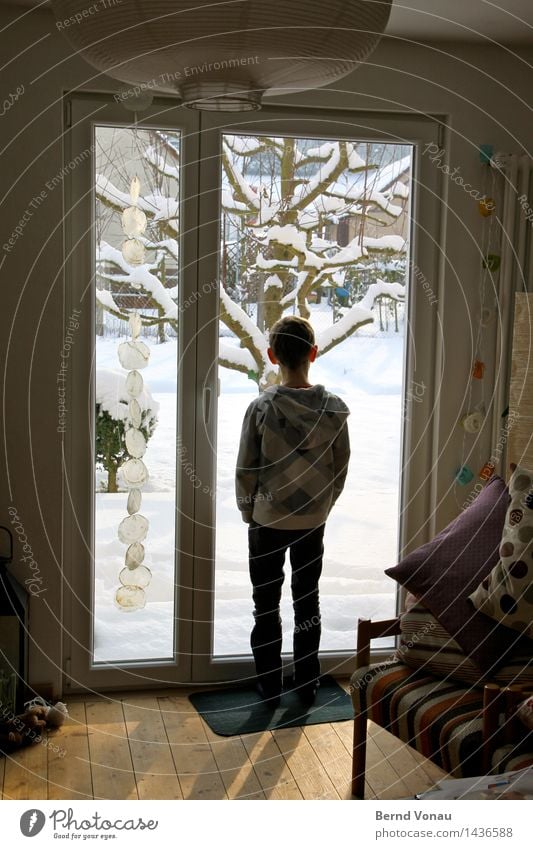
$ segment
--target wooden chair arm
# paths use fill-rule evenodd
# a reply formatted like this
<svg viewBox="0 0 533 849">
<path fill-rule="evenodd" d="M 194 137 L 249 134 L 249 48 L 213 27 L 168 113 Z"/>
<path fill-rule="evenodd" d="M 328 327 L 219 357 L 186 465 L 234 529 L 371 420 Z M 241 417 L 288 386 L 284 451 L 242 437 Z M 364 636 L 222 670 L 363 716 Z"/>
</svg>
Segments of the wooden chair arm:
<svg viewBox="0 0 533 849">
<path fill-rule="evenodd" d="M 492 752 L 499 746 L 517 742 L 524 730 L 516 714 L 518 706 L 531 692 L 531 686 L 518 684 L 502 687 L 494 683 L 485 684 L 483 695 L 483 704 L 482 729 L 483 764 L 485 772 L 489 772 Z M 503 717 L 503 724 L 500 723 L 500 717 Z"/>
<path fill-rule="evenodd" d="M 374 621 L 363 618 L 359 618 L 358 623 L 357 638 L 356 661 L 356 669 L 369 665 L 370 659 L 370 644 L 372 640 L 395 635 L 400 634 L 400 616 L 393 619 L 378 621 Z"/>
<path fill-rule="evenodd" d="M 498 720 L 503 704 L 503 692 L 499 685 L 491 683 L 485 685 L 483 692 L 482 738 L 482 752 L 483 768 L 485 773 L 489 773 L 490 769 L 491 754 L 496 747 L 499 725 Z"/>
</svg>

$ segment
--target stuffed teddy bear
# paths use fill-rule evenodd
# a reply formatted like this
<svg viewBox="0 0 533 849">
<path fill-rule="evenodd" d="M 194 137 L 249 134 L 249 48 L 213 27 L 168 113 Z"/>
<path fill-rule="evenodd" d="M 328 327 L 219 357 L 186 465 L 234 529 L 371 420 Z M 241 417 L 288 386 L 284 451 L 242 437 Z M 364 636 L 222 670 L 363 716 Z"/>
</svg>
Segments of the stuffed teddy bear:
<svg viewBox="0 0 533 849">
<path fill-rule="evenodd" d="M 7 754 L 26 745 L 41 742 L 42 738 L 42 733 L 45 729 L 59 727 L 63 724 L 68 715 L 65 703 L 59 702 L 52 706 L 48 705 L 42 700 L 36 700 L 26 704 L 24 713 L 0 718 L 0 753 Z"/>
</svg>

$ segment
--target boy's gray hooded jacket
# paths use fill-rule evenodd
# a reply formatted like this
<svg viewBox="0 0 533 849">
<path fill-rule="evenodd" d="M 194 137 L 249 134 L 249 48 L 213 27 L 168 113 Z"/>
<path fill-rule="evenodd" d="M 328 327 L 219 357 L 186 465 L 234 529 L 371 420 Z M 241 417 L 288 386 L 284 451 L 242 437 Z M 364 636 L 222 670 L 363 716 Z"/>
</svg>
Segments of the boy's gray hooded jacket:
<svg viewBox="0 0 533 849">
<path fill-rule="evenodd" d="M 344 487 L 350 453 L 347 420 L 350 411 L 339 397 L 329 392 L 320 384 L 307 389 L 297 389 L 280 386 L 269 387 L 250 404 L 244 418 L 236 474 L 237 503 L 245 522 L 253 521 L 261 525 L 290 530 L 314 528 L 325 522 L 332 507 Z"/>
</svg>

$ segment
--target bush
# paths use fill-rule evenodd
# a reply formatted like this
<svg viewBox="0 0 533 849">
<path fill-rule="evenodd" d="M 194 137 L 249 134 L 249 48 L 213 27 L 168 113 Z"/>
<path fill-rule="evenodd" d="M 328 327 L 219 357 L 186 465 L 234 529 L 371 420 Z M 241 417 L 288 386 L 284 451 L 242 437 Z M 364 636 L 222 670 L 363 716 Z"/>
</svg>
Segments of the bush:
<svg viewBox="0 0 533 849">
<path fill-rule="evenodd" d="M 126 373 L 119 370 L 99 369 L 96 373 L 96 410 L 95 433 L 95 458 L 97 467 L 105 470 L 108 475 L 106 491 L 112 493 L 118 492 L 117 479 L 118 467 L 129 458 L 125 443 L 126 422 L 128 415 L 129 396 L 126 391 L 125 385 Z M 137 399 L 141 408 L 141 430 L 147 442 L 155 430 L 158 421 L 157 416 L 159 405 L 153 398 L 146 384 L 143 391 Z"/>
</svg>

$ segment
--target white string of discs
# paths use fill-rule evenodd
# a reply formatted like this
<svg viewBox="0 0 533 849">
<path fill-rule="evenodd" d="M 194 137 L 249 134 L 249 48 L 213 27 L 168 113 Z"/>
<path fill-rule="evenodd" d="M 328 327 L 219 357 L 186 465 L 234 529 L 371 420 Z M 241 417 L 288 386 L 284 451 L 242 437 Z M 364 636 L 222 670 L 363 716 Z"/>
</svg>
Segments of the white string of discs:
<svg viewBox="0 0 533 849">
<path fill-rule="evenodd" d="M 128 371 L 125 386 L 128 397 L 128 411 L 125 421 L 125 444 L 128 457 L 120 466 L 122 480 L 128 488 L 127 515 L 119 524 L 118 533 L 119 540 L 128 546 L 125 555 L 125 566 L 119 573 L 120 587 L 116 590 L 115 603 L 120 609 L 126 611 L 140 610 L 146 605 L 145 590 L 153 577 L 150 569 L 144 565 L 145 549 L 143 543 L 149 530 L 149 520 L 140 513 L 142 501 L 142 487 L 149 478 L 148 470 L 142 458 L 146 452 L 147 442 L 142 429 L 143 411 L 139 399 L 144 391 L 144 381 L 140 371 L 148 365 L 150 356 L 149 347 L 139 339 L 142 329 L 142 319 L 137 311 L 133 310 L 128 318 L 131 339 L 120 344 L 118 348 L 118 356 L 121 366 Z M 122 212 L 122 227 L 126 237 L 121 249 L 125 260 L 131 265 L 143 264 L 145 253 L 144 245 L 139 239 L 147 225 L 146 215 L 138 206 L 140 183 L 139 178 L 133 177 L 130 187 L 131 205 Z"/>
</svg>

